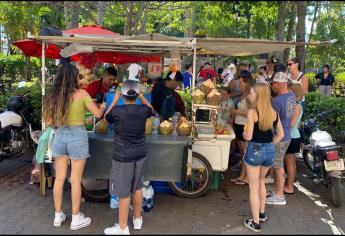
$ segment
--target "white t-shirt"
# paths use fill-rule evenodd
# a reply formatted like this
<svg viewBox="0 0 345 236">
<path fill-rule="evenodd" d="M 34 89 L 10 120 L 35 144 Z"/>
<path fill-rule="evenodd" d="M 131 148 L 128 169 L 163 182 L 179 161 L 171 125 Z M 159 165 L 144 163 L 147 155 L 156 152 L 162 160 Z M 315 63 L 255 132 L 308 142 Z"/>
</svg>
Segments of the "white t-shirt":
<svg viewBox="0 0 345 236">
<path fill-rule="evenodd" d="M 246 125 L 247 123 L 247 116 L 237 115 L 235 117 L 235 124 L 242 125 Z M 240 100 L 237 105 L 237 109 L 239 109 L 241 111 L 248 111 L 249 108 L 247 103 L 246 99 L 241 100 L 243 101 Z"/>
</svg>

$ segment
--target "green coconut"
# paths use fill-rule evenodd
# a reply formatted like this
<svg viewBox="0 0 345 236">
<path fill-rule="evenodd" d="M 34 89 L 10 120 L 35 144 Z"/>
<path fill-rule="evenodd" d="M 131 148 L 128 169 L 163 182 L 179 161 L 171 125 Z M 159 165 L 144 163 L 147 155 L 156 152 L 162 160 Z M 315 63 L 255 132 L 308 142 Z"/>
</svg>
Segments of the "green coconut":
<svg viewBox="0 0 345 236">
<path fill-rule="evenodd" d="M 215 86 L 211 80 L 212 79 L 209 79 L 207 80 L 201 84 L 200 89 L 205 95 L 208 95 L 214 88 L 215 90 Z"/>
<path fill-rule="evenodd" d="M 145 135 L 147 135 L 152 134 L 153 128 L 153 118 L 149 118 L 146 120 L 145 131 Z"/>
<path fill-rule="evenodd" d="M 95 126 L 95 131 L 93 132 L 101 134 L 106 134 L 108 131 L 108 123 L 103 119 L 99 121 Z"/>
<path fill-rule="evenodd" d="M 172 126 L 170 122 L 166 120 L 164 121 L 160 124 L 160 134 L 163 135 L 168 135 L 170 134 L 172 130 Z"/>
<path fill-rule="evenodd" d="M 191 124 L 190 126 L 189 122 L 182 122 L 182 123 L 178 128 L 178 135 L 181 136 L 189 136 L 191 132 Z"/>
<path fill-rule="evenodd" d="M 209 105 L 218 106 L 221 102 L 221 94 L 215 89 L 213 89 L 207 96 L 207 104 Z"/>
<path fill-rule="evenodd" d="M 192 99 L 195 104 L 201 104 L 205 102 L 205 94 L 199 89 L 197 89 L 193 91 L 191 95 L 192 95 Z"/>
</svg>

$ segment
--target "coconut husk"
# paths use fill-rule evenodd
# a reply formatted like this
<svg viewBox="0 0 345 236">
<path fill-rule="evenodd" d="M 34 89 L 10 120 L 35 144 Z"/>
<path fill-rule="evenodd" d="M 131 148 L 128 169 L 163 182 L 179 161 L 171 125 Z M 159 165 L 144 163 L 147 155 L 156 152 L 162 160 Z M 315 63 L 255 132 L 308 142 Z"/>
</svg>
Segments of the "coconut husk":
<svg viewBox="0 0 345 236">
<path fill-rule="evenodd" d="M 153 118 L 149 118 L 146 120 L 145 131 L 145 135 L 147 135 L 152 134 L 153 128 Z"/>
<path fill-rule="evenodd" d="M 99 121 L 95 126 L 94 132 L 97 133 L 102 134 L 106 134 L 108 131 L 108 123 L 103 119 Z"/>
<path fill-rule="evenodd" d="M 205 95 L 208 95 L 214 88 L 215 90 L 215 87 L 213 83 L 209 78 L 208 80 L 207 80 L 201 84 L 200 89 Z"/>
<path fill-rule="evenodd" d="M 191 95 L 192 95 L 192 99 L 195 104 L 200 104 L 205 103 L 205 99 L 206 97 L 204 93 L 199 89 L 197 89 L 193 91 Z"/>
<path fill-rule="evenodd" d="M 181 136 L 189 136 L 191 132 L 191 124 L 190 126 L 189 122 L 182 122 L 182 123 L 178 128 L 178 135 Z"/>
<path fill-rule="evenodd" d="M 172 126 L 170 122 L 166 120 L 164 121 L 160 124 L 160 134 L 163 135 L 168 135 L 170 134 L 172 130 Z"/>
<path fill-rule="evenodd" d="M 210 105 L 218 106 L 221 102 L 221 94 L 215 89 L 213 89 L 207 96 L 207 104 Z"/>
</svg>

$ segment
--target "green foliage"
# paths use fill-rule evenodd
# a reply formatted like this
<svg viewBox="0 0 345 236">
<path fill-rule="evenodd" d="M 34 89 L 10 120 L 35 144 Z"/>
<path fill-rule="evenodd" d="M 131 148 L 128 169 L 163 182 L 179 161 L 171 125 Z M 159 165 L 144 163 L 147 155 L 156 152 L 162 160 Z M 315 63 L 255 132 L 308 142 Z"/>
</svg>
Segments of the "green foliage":
<svg viewBox="0 0 345 236">
<path fill-rule="evenodd" d="M 25 61 L 25 56 L 21 55 L 14 55 L 6 56 L 2 54 L 0 54 L 0 66 L 2 74 L 1 79 L 8 83 L 18 82 L 22 80 L 26 80 L 25 75 L 29 69 L 30 68 L 26 68 Z M 36 77 L 38 77 L 40 73 L 40 60 L 37 58 L 32 58 L 31 56 L 30 60 L 31 74 L 35 76 Z"/>
<path fill-rule="evenodd" d="M 178 93 L 182 98 L 184 102 L 186 108 L 187 118 L 189 120 L 191 120 L 191 108 L 192 98 L 190 89 L 187 89 L 183 91 L 181 90 L 177 91 Z"/>
<path fill-rule="evenodd" d="M 341 72 L 339 74 L 338 72 L 335 76 L 336 82 L 338 85 L 345 85 L 345 72 Z"/>
<path fill-rule="evenodd" d="M 345 142 L 345 138 L 343 132 L 345 129 L 345 103 L 343 98 L 322 96 L 319 92 L 311 92 L 306 96 L 304 120 L 312 118 L 316 118 L 320 125 L 320 130 L 324 130 L 330 133 L 334 139 L 338 142 Z M 321 120 L 318 115 L 323 111 L 332 111 L 327 114 L 325 118 Z"/>
<path fill-rule="evenodd" d="M 309 72 L 304 74 L 307 76 L 309 85 L 308 88 L 309 86 L 309 92 L 313 92 L 317 90 L 317 85 L 316 81 L 317 82 L 315 78 L 315 73 L 313 72 Z"/>
</svg>

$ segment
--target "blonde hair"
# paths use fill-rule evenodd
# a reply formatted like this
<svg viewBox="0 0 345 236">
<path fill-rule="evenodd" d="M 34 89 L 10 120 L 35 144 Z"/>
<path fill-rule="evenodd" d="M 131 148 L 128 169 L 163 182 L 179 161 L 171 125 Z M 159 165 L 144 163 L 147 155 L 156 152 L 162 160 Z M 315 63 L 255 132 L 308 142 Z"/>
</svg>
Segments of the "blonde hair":
<svg viewBox="0 0 345 236">
<path fill-rule="evenodd" d="M 296 98 L 297 101 L 301 101 L 302 100 L 304 95 L 304 91 L 302 85 L 298 83 L 292 83 L 288 85 L 288 88 L 295 94 Z"/>
<path fill-rule="evenodd" d="M 275 116 L 275 112 L 271 104 L 271 94 L 270 90 L 269 85 L 262 83 L 258 83 L 253 85 L 253 88 L 256 94 L 256 99 L 253 105 L 253 108 L 257 110 L 258 116 L 258 125 L 260 130 L 262 131 L 266 131 L 273 128 L 273 123 L 274 122 L 276 118 Z"/>
</svg>

